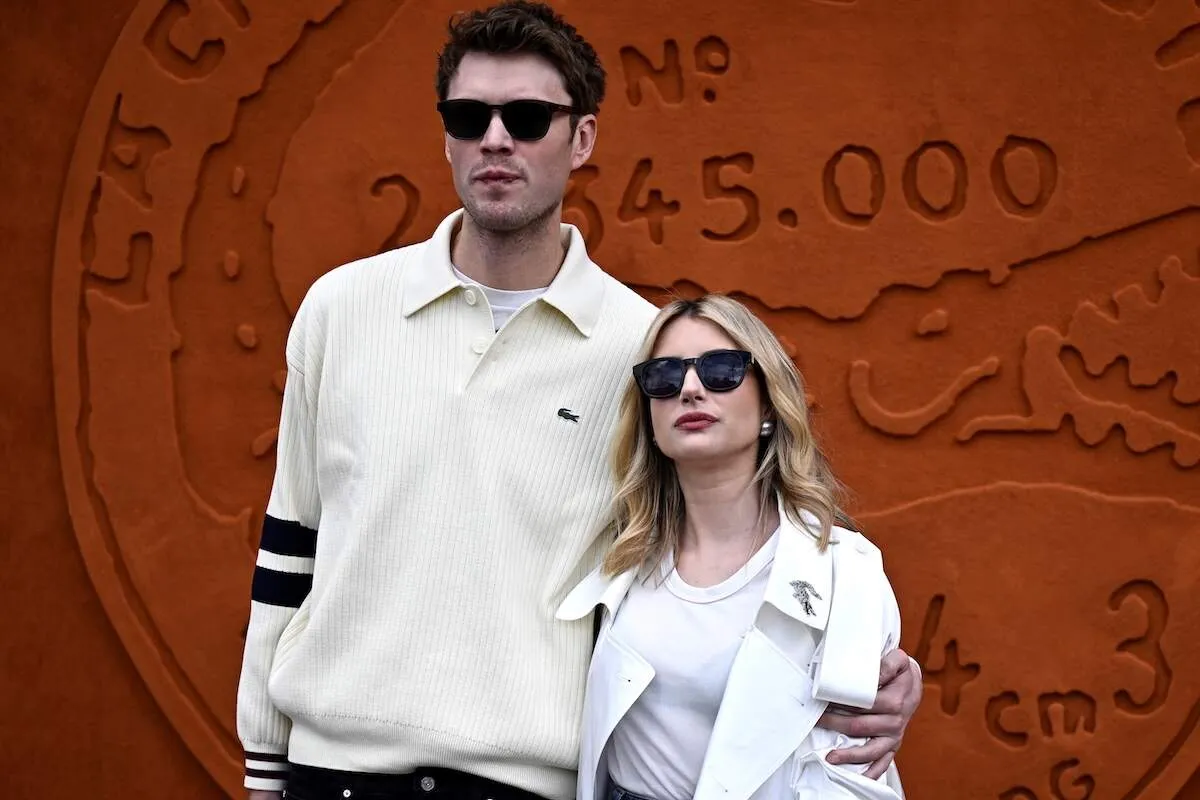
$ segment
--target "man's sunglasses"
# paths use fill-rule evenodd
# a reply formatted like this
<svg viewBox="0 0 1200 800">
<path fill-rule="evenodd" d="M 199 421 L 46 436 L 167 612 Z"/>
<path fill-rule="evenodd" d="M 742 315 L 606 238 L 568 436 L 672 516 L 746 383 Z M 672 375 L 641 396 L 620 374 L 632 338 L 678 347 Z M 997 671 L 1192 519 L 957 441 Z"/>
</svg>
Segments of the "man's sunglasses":
<svg viewBox="0 0 1200 800">
<path fill-rule="evenodd" d="M 703 386 L 712 392 L 727 392 L 736 389 L 743 381 L 749 367 L 754 364 L 752 355 L 747 351 L 728 349 L 715 349 L 692 358 L 664 357 L 652 359 L 633 366 L 633 373 L 640 390 L 648 397 L 660 399 L 674 397 L 682 391 L 688 367 L 694 365 L 699 379 Z"/>
<path fill-rule="evenodd" d="M 536 99 L 520 99 L 501 104 L 490 104 L 477 100 L 467 99 L 444 100 L 437 104 L 437 109 L 441 115 L 446 132 L 455 139 L 472 140 L 481 138 L 489 128 L 494 112 L 498 110 L 503 124 L 512 138 L 521 141 L 536 141 L 544 138 L 556 113 L 579 113 L 574 107 Z"/>
</svg>

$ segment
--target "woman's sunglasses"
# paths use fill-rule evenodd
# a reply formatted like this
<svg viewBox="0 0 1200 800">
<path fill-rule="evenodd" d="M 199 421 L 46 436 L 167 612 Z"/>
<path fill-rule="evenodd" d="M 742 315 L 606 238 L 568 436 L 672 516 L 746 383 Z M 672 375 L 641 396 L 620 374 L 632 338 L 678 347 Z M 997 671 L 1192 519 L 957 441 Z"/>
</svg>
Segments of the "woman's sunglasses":
<svg viewBox="0 0 1200 800">
<path fill-rule="evenodd" d="M 712 392 L 727 392 L 737 388 L 743 381 L 749 367 L 754 364 L 752 355 L 747 351 L 728 349 L 715 349 L 692 358 L 665 357 L 652 359 L 633 366 L 633 374 L 640 389 L 647 397 L 659 399 L 674 397 L 682 391 L 688 367 L 694 365 L 699 379 L 703 386 Z"/>
<path fill-rule="evenodd" d="M 489 128 L 494 112 L 498 110 L 503 124 L 512 138 L 521 141 L 536 141 L 545 137 L 555 114 L 560 113 L 578 114 L 574 107 L 536 99 L 520 99 L 501 104 L 489 104 L 482 101 L 469 99 L 444 100 L 437 104 L 437 109 L 441 115 L 446 132 L 455 139 L 472 140 L 481 138 Z"/>
</svg>

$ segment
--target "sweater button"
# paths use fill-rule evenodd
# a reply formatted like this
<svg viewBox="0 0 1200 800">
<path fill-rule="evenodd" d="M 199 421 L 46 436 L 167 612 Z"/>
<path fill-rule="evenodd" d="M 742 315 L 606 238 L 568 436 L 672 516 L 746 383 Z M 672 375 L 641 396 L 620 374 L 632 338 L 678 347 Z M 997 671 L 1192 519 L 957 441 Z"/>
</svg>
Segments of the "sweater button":
<svg viewBox="0 0 1200 800">
<path fill-rule="evenodd" d="M 419 784 L 421 789 L 425 792 L 432 792 L 436 785 L 435 781 L 432 777 L 426 776 L 421 778 Z"/>
<path fill-rule="evenodd" d="M 477 354 L 482 354 L 487 349 L 488 343 L 488 339 L 485 337 L 479 337 L 472 343 L 472 350 Z"/>
<path fill-rule="evenodd" d="M 477 301 L 477 294 L 473 288 L 467 288 L 464 294 L 464 298 L 467 304 L 471 306 L 475 305 Z"/>
</svg>

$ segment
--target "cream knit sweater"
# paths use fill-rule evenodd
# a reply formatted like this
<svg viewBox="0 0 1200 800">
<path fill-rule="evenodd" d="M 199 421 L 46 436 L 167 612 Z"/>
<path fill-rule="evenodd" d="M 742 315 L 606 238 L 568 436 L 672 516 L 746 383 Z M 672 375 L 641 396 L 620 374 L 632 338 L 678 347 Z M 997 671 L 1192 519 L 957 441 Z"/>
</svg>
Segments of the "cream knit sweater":
<svg viewBox="0 0 1200 800">
<path fill-rule="evenodd" d="M 590 623 L 555 621 L 556 605 L 599 562 L 611 501 L 608 449 L 622 391 L 655 308 L 590 262 L 577 229 L 562 226 L 570 247 L 558 275 L 542 297 L 521 309 L 497 334 L 484 295 L 455 278 L 449 259 L 451 237 L 462 211 L 447 217 L 430 240 L 339 267 L 314 283 L 297 314 L 287 344 L 288 377 L 280 426 L 277 467 L 258 557 L 238 701 L 238 732 L 247 753 L 246 787 L 283 789 L 288 761 L 342 770 L 401 772 L 420 766 L 449 766 L 563 800 L 574 796 L 584 684 L 592 633 Z"/>
</svg>

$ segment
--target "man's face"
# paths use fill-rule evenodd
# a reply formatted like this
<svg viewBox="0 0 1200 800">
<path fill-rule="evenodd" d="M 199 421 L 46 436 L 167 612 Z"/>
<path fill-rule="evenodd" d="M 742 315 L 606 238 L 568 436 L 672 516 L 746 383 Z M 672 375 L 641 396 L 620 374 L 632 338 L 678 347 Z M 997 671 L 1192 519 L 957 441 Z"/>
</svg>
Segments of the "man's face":
<svg viewBox="0 0 1200 800">
<path fill-rule="evenodd" d="M 515 141 L 502 123 L 499 113 L 495 113 L 486 132 L 479 139 L 461 140 L 445 134 L 445 152 L 452 169 L 455 186 L 466 212 L 481 229 L 498 232 L 517 231 L 560 211 L 561 202 L 571 170 L 583 165 L 590 155 L 595 137 L 595 116 L 582 116 L 573 134 L 568 114 L 555 113 L 546 136 L 536 141 Z M 472 52 L 463 58 L 449 86 L 446 99 L 473 99 L 496 105 L 519 99 L 544 100 L 570 106 L 572 102 L 561 75 L 545 58 L 531 54 L 496 55 Z"/>
</svg>

